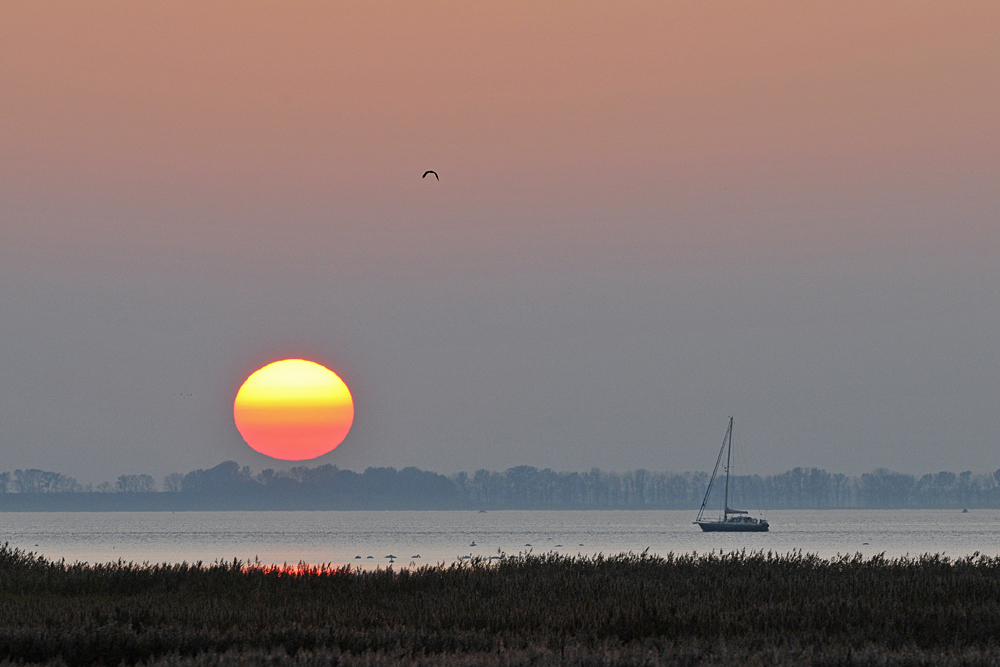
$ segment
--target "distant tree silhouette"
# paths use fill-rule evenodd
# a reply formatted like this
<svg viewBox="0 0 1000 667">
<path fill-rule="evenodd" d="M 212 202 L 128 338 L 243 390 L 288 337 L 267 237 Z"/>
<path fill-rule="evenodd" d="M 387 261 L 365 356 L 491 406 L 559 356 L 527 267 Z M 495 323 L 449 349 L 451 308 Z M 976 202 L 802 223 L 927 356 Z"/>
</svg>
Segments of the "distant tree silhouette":
<svg viewBox="0 0 1000 667">
<path fill-rule="evenodd" d="M 133 493 L 143 493 L 156 492 L 156 487 L 155 480 L 149 475 L 144 474 L 120 475 L 115 486 L 118 492 Z"/>
<path fill-rule="evenodd" d="M 181 492 L 205 496 L 236 496 L 245 495 L 252 492 L 255 481 L 252 477 L 249 467 L 240 468 L 235 461 L 226 461 L 208 470 L 197 470 L 187 473 L 181 481 Z"/>
<path fill-rule="evenodd" d="M 19 493 L 46 493 L 77 492 L 82 490 L 81 486 L 75 479 L 56 472 L 52 472 L 35 469 L 21 470 L 14 470 L 14 479 L 13 486 L 15 491 Z"/>
<path fill-rule="evenodd" d="M 164 492 L 177 493 L 182 490 L 182 483 L 184 475 L 180 473 L 170 473 L 164 477 L 163 484 L 163 488 Z"/>
<path fill-rule="evenodd" d="M 157 484 L 148 474 L 121 475 L 114 485 L 106 482 L 84 488 L 73 477 L 36 469 L 0 473 L 0 490 L 8 506 L 20 494 L 91 493 L 95 496 L 111 492 L 142 493 L 150 498 L 151 508 L 310 509 L 692 509 L 699 507 L 707 485 L 707 472 L 658 472 L 642 469 L 621 473 L 592 469 L 588 472 L 563 472 L 520 465 L 501 472 L 480 469 L 471 474 L 462 472 L 450 477 L 416 468 L 371 467 L 360 473 L 331 466 L 296 466 L 286 470 L 266 469 L 257 474 L 229 460 L 209 469 L 165 476 L 161 500 L 152 501 Z M 817 468 L 796 468 L 776 475 L 731 476 L 730 492 L 736 503 L 751 503 L 749 509 L 900 508 L 947 508 L 1000 507 L 1000 470 L 989 474 L 939 472 L 918 477 L 882 468 L 854 477 Z M 93 507 L 118 507 L 109 497 Z M 55 507 L 46 500 L 43 507 Z"/>
</svg>

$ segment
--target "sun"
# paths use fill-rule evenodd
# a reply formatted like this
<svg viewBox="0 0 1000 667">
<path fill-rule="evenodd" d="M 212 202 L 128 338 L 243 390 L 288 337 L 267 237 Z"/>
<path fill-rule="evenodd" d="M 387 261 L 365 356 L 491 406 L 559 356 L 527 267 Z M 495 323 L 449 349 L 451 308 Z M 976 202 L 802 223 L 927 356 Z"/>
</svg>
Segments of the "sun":
<svg viewBox="0 0 1000 667">
<path fill-rule="evenodd" d="M 276 459 L 297 461 L 316 458 L 333 450 L 344 440 L 353 423 L 354 403 L 347 385 L 333 372 L 318 363 L 301 359 L 287 359 L 266 365 L 249 376 L 237 393 L 234 404 L 234 417 L 236 425 L 246 443 L 255 450 Z"/>
</svg>

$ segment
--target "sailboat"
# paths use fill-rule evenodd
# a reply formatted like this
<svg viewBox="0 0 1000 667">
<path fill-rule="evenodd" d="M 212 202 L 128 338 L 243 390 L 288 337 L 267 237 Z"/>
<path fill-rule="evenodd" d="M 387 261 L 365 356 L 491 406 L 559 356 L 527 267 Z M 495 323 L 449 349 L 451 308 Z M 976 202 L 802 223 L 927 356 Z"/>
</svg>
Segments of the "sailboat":
<svg viewBox="0 0 1000 667">
<path fill-rule="evenodd" d="M 701 507 L 694 523 L 700 526 L 703 531 L 710 532 L 765 532 L 769 530 L 769 525 L 766 519 L 752 518 L 746 510 L 733 509 L 729 507 L 729 483 L 734 419 L 730 417 L 729 424 Z M 717 518 L 706 518 L 705 513 L 709 497 L 717 476 L 724 453 L 726 455 L 724 500 L 722 514 Z"/>
</svg>

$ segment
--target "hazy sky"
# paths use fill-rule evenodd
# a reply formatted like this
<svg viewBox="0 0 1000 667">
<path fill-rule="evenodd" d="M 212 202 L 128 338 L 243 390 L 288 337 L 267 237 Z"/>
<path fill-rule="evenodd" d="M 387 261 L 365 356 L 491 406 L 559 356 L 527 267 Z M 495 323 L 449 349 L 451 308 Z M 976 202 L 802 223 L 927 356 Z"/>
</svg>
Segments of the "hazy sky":
<svg viewBox="0 0 1000 667">
<path fill-rule="evenodd" d="M 357 405 L 354 428 L 340 448 L 316 461 L 351 468 L 412 465 L 444 472 L 528 465 L 566 470 L 709 469 L 731 414 L 761 474 L 809 465 L 855 474 L 881 465 L 906 472 L 1000 469 L 1000 4 L 993 2 L 548 2 L 246 2 L 0 2 L 0 470 L 40 466 L 96 482 L 125 473 L 164 475 L 233 459 L 256 469 L 285 466 L 248 449 L 233 425 L 232 402 L 242 380 L 260 365 L 285 357 L 307 357 L 331 367 L 350 385 Z M 441 182 L 420 179 L 425 168 L 439 171 Z"/>
</svg>

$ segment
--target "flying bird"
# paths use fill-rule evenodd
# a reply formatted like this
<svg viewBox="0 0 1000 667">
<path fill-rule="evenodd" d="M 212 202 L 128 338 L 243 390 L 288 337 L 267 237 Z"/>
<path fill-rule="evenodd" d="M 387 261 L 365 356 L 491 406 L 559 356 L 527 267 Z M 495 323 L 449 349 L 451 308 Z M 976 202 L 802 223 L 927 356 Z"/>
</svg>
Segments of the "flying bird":
<svg viewBox="0 0 1000 667">
<path fill-rule="evenodd" d="M 427 175 L 432 174 L 433 174 L 438 181 L 440 180 L 438 175 L 436 171 L 431 170 L 425 171 L 421 178 L 426 178 Z"/>
</svg>

